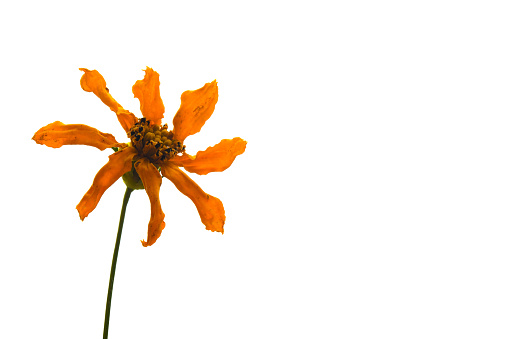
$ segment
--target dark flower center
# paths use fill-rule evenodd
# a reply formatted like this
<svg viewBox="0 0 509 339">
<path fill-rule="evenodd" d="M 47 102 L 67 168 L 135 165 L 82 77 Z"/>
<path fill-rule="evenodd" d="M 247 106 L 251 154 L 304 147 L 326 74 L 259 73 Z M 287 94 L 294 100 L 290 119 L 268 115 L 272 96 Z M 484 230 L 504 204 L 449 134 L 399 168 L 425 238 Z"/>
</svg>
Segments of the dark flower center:
<svg viewBox="0 0 509 339">
<path fill-rule="evenodd" d="M 173 132 L 168 130 L 167 124 L 161 126 L 154 124 L 149 120 L 142 118 L 133 126 L 128 133 L 128 137 L 130 137 L 132 146 L 136 148 L 140 156 L 147 158 L 154 163 L 165 161 L 185 151 L 185 146 L 179 141 L 173 139 Z"/>
</svg>

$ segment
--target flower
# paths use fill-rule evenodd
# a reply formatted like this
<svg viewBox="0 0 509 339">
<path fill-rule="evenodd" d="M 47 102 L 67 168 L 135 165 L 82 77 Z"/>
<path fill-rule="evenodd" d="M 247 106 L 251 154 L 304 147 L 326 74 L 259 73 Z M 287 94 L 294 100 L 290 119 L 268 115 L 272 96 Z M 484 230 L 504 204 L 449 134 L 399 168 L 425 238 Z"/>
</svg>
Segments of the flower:
<svg viewBox="0 0 509 339">
<path fill-rule="evenodd" d="M 95 208 L 104 192 L 121 177 L 128 187 L 135 189 L 145 189 L 151 204 L 151 214 L 148 226 L 147 241 L 141 240 L 143 246 L 151 246 L 159 237 L 165 226 L 164 216 L 159 199 L 159 192 L 162 181 L 161 174 L 172 182 L 180 192 L 189 197 L 196 206 L 202 222 L 209 231 L 224 232 L 225 214 L 222 202 L 217 198 L 204 192 L 180 167 L 190 172 L 202 175 L 212 172 L 221 172 L 232 164 L 236 157 L 244 152 L 247 142 L 240 138 L 226 139 L 204 151 L 200 151 L 194 156 L 188 155 L 185 150 L 184 142 L 187 137 L 200 131 L 202 127 L 212 114 L 218 99 L 218 88 L 215 80 L 194 91 L 185 91 L 181 97 L 181 105 L 173 120 L 173 130 L 168 130 L 168 124 L 160 126 L 165 110 L 159 91 L 159 74 L 147 66 L 144 79 L 136 81 L 132 89 L 134 96 L 139 99 L 143 118 L 139 119 L 132 113 L 122 107 L 111 95 L 101 74 L 97 71 L 80 68 L 84 73 L 80 81 L 82 89 L 88 92 L 92 92 L 117 115 L 118 120 L 130 139 L 129 143 L 119 143 L 112 135 L 83 124 L 67 124 L 57 121 L 39 129 L 32 138 L 35 142 L 54 148 L 76 144 L 93 146 L 99 149 L 113 148 L 117 151 L 110 155 L 108 163 L 102 167 L 96 175 L 91 186 L 77 206 L 81 220 L 88 216 Z"/>
</svg>

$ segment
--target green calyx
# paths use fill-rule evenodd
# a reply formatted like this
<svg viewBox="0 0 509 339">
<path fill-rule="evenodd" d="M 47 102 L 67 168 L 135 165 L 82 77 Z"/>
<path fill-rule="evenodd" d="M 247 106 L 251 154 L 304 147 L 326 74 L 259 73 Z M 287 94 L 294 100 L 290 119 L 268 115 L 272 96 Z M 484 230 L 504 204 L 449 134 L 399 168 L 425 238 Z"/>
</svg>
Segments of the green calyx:
<svg viewBox="0 0 509 339">
<path fill-rule="evenodd" d="M 135 190 L 140 189 L 144 189 L 144 186 L 141 179 L 136 171 L 134 167 L 134 162 L 132 168 L 130 172 L 128 172 L 123 175 L 122 178 L 127 187 L 132 189 Z"/>
<path fill-rule="evenodd" d="M 141 189 L 145 189 L 141 179 L 136 171 L 134 167 L 134 160 L 133 162 L 131 171 L 128 172 L 123 175 L 122 178 L 127 187 L 133 190 Z M 115 151 L 113 152 L 117 152 L 121 149 L 117 147 L 110 147 Z"/>
</svg>

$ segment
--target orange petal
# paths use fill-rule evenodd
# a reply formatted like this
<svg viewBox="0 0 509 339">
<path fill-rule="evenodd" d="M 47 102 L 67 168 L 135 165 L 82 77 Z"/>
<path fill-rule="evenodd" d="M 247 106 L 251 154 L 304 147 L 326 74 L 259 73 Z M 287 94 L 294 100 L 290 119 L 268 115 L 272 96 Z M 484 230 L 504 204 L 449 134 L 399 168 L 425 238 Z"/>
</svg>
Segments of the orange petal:
<svg viewBox="0 0 509 339">
<path fill-rule="evenodd" d="M 108 106 L 112 111 L 116 112 L 120 106 L 112 96 L 106 86 L 106 82 L 100 73 L 96 70 L 91 71 L 85 68 L 80 68 L 78 69 L 85 72 L 81 78 L 80 82 L 82 89 L 88 92 L 93 92 L 96 96 L 100 98 L 102 102 Z"/>
<path fill-rule="evenodd" d="M 126 132 L 133 126 L 137 119 L 131 112 L 124 110 L 120 104 L 112 97 L 107 88 L 105 80 L 100 73 L 96 70 L 91 71 L 85 68 L 79 68 L 80 70 L 85 72 L 80 81 L 82 89 L 88 92 L 93 92 L 105 104 L 113 111 L 117 114 L 117 118 Z"/>
<path fill-rule="evenodd" d="M 160 125 L 164 114 L 165 109 L 161 98 L 159 88 L 160 84 L 159 79 L 159 74 L 152 69 L 147 67 L 145 71 L 145 75 L 143 80 L 137 80 L 132 89 L 134 96 L 140 100 L 140 109 L 144 117 Z"/>
<path fill-rule="evenodd" d="M 217 82 L 214 80 L 213 82 L 205 84 L 202 88 L 192 91 L 185 91 L 181 96 L 181 105 L 173 120 L 175 140 L 176 139 L 183 142 L 187 136 L 192 135 L 200 131 L 202 127 L 212 114 L 218 99 L 218 91 Z"/>
<path fill-rule="evenodd" d="M 132 126 L 138 122 L 138 118 L 132 113 L 127 110 L 126 110 L 121 107 L 120 106 L 117 112 L 116 112 L 118 120 L 126 132 L 129 132 Z"/>
<path fill-rule="evenodd" d="M 156 167 L 146 158 L 142 158 L 135 163 L 135 169 L 142 181 L 150 201 L 151 205 L 151 215 L 148 227 L 147 241 L 142 241 L 142 245 L 145 247 L 150 246 L 156 242 L 165 226 L 164 218 L 165 216 L 161 208 L 159 197 L 159 193 L 162 179 Z"/>
<path fill-rule="evenodd" d="M 238 155 L 242 154 L 245 150 L 247 142 L 239 137 L 232 139 L 224 139 L 219 143 L 212 147 L 207 148 L 205 151 L 199 151 L 194 157 L 186 154 L 171 159 L 170 161 L 177 166 L 182 166 L 189 172 L 196 173 L 202 175 L 212 172 L 220 172 L 225 170 L 232 164 L 236 157 Z"/>
<path fill-rule="evenodd" d="M 114 146 L 117 142 L 113 135 L 101 132 L 98 130 L 89 126 L 81 124 L 64 124 L 60 121 L 56 121 L 38 130 L 34 135 L 32 139 L 39 144 L 42 144 L 50 147 L 57 148 L 61 147 L 63 145 L 87 145 L 95 147 L 101 150 Z"/>
<path fill-rule="evenodd" d="M 217 198 L 207 194 L 188 176 L 176 166 L 167 162 L 162 164 L 161 165 L 161 173 L 175 185 L 179 191 L 191 199 L 195 205 L 199 213 L 202 222 L 208 230 L 224 233 L 225 213 L 222 202 Z"/>
<path fill-rule="evenodd" d="M 136 149 L 132 147 L 128 147 L 110 155 L 108 163 L 99 170 L 94 179 L 93 184 L 76 207 L 79 213 L 81 221 L 82 220 L 89 215 L 88 214 L 94 210 L 98 203 L 104 192 L 125 173 L 131 170 L 132 166 L 132 159 L 137 153 Z"/>
</svg>

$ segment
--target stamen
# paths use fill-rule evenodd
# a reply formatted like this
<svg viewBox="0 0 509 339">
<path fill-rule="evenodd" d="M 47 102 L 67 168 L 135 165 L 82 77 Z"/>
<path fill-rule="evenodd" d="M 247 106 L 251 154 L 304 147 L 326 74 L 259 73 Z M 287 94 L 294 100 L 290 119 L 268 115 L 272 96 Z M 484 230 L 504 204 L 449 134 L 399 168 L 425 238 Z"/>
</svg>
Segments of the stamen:
<svg viewBox="0 0 509 339">
<path fill-rule="evenodd" d="M 127 134 L 131 139 L 132 144 L 138 152 L 139 156 L 147 158 L 152 162 L 156 164 L 170 159 L 181 153 L 185 150 L 185 146 L 183 146 L 181 141 L 173 140 L 173 131 L 168 131 L 168 127 L 167 123 L 162 126 L 155 124 L 143 117 L 133 126 Z"/>
</svg>

